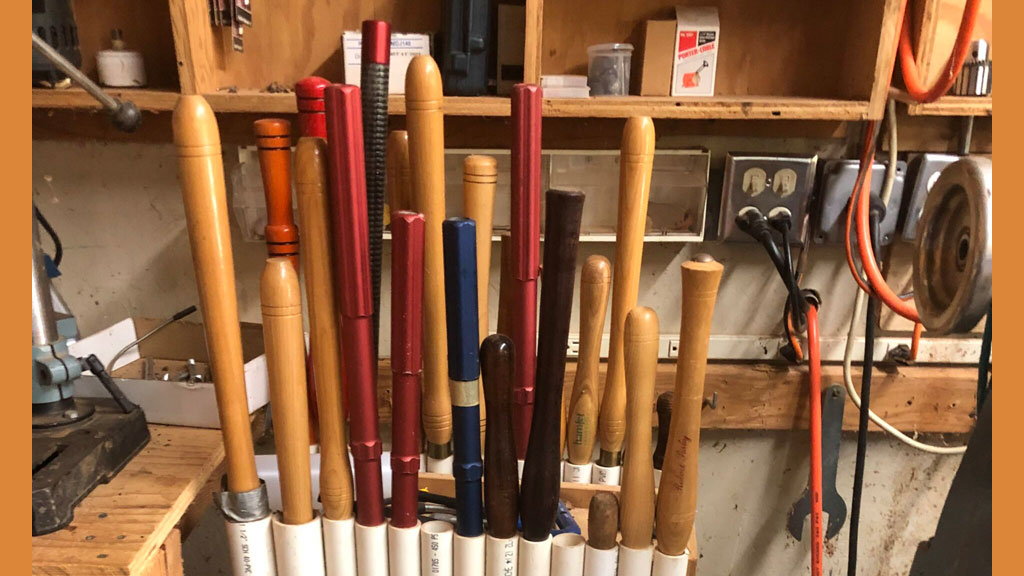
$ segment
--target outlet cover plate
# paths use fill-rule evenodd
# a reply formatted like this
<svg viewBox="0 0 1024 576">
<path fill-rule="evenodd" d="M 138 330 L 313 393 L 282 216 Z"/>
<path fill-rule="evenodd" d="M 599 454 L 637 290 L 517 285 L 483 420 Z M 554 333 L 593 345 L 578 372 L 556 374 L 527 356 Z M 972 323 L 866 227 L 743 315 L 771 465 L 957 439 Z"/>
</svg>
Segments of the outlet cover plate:
<svg viewBox="0 0 1024 576">
<path fill-rule="evenodd" d="M 842 243 L 845 229 L 846 209 L 857 178 L 859 167 L 859 159 L 829 160 L 823 168 L 823 174 L 818 224 L 814 239 L 817 243 Z M 898 160 L 894 183 L 885 216 L 880 225 L 881 245 L 889 245 L 894 239 L 898 220 L 907 168 L 906 162 Z M 876 197 L 880 195 L 885 173 L 885 163 L 875 161 L 871 176 L 871 194 Z"/>
<path fill-rule="evenodd" d="M 918 154 L 909 157 L 908 166 L 909 171 L 913 176 L 912 183 L 909 188 L 909 195 L 906 212 L 902 228 L 902 240 L 909 242 L 915 242 L 917 225 L 921 215 L 927 195 L 944 168 L 960 159 L 960 157 L 955 155 L 931 153 Z"/>
<path fill-rule="evenodd" d="M 755 242 L 752 238 L 736 226 L 735 219 L 740 210 L 749 206 L 755 207 L 766 216 L 775 207 L 785 207 L 791 212 L 794 224 L 790 240 L 797 244 L 804 233 L 803 229 L 808 202 L 815 178 L 817 156 L 758 155 L 729 153 L 726 159 L 722 193 L 722 206 L 719 225 L 719 239 L 728 242 Z M 783 195 L 780 189 L 787 187 L 788 193 Z"/>
</svg>

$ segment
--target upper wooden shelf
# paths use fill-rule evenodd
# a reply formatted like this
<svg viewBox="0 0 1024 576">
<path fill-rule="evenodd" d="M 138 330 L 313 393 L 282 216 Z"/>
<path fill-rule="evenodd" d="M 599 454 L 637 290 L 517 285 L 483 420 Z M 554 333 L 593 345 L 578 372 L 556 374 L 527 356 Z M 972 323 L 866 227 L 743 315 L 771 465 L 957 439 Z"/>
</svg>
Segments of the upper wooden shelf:
<svg viewBox="0 0 1024 576">
<path fill-rule="evenodd" d="M 861 120 L 867 117 L 869 103 L 865 101 L 789 97 L 743 96 L 683 99 L 667 97 L 628 96 L 584 99 L 545 99 L 543 109 L 544 117 L 583 118 L 624 118 L 641 115 L 670 119 L 789 119 L 812 120 Z M 257 92 L 217 93 L 205 95 L 215 111 L 222 113 L 258 113 L 293 114 L 297 112 L 294 94 L 289 93 L 277 94 Z M 510 115 L 510 99 L 505 97 L 484 96 L 480 97 L 445 97 L 444 113 L 452 116 L 481 116 L 506 117 Z M 33 89 L 32 108 L 55 109 L 96 109 L 100 105 L 83 90 L 74 88 L 65 90 Z M 130 99 L 142 110 L 159 112 L 173 110 L 179 94 L 173 91 L 144 89 L 110 91 L 116 97 Z M 393 115 L 405 115 L 405 102 L 403 96 L 391 96 L 388 111 Z"/>
<path fill-rule="evenodd" d="M 891 93 L 893 97 L 907 106 L 907 114 L 913 116 L 992 116 L 992 96 L 944 96 L 933 102 L 924 104 L 916 102 L 903 90 L 893 89 Z"/>
</svg>

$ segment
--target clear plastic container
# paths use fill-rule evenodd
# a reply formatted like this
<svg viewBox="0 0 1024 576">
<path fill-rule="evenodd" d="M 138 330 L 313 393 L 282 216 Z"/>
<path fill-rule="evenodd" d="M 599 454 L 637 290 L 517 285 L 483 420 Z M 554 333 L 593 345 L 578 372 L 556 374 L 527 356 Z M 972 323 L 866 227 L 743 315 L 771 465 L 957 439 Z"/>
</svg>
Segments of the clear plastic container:
<svg viewBox="0 0 1024 576">
<path fill-rule="evenodd" d="M 588 82 L 591 96 L 621 96 L 628 95 L 630 80 L 631 57 L 633 52 L 633 45 L 626 43 L 606 43 L 588 47 Z"/>
</svg>

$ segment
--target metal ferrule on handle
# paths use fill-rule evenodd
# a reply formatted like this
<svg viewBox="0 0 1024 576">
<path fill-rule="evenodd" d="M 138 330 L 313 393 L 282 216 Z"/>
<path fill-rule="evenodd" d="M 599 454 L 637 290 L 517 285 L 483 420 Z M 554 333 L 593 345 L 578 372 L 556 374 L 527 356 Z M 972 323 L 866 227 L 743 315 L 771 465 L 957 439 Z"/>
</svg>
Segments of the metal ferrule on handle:
<svg viewBox="0 0 1024 576">
<path fill-rule="evenodd" d="M 457 534 L 464 537 L 475 537 L 483 534 L 482 481 L 483 469 L 479 430 L 479 401 L 478 320 L 476 290 L 476 227 L 472 220 L 461 218 L 450 218 L 443 223 L 443 232 L 447 333 L 448 337 L 448 363 L 452 402 L 454 453 L 454 469 L 456 497 Z"/>
<path fill-rule="evenodd" d="M 525 458 L 532 420 L 534 398 L 537 320 L 537 282 L 540 272 L 540 181 L 542 93 L 540 86 L 528 84 L 516 84 L 513 89 L 511 101 L 513 124 L 513 141 L 511 157 L 512 251 L 512 276 L 515 282 L 511 335 L 516 349 L 515 430 L 517 456 L 521 461 Z"/>
<path fill-rule="evenodd" d="M 540 332 L 536 371 L 538 378 L 537 396 L 522 480 L 522 505 L 520 509 L 524 538 L 535 543 L 548 537 L 557 512 L 561 473 L 560 464 L 561 456 L 559 443 L 564 372 L 575 279 L 575 268 L 584 198 L 582 192 L 549 191 L 547 195 L 546 236 L 544 255 L 544 289 L 541 301 Z"/>
<path fill-rule="evenodd" d="M 351 441 L 350 446 L 354 462 L 356 492 L 358 496 L 356 523 L 365 526 L 376 526 L 384 523 L 381 453 L 376 395 L 376 366 L 372 335 L 372 309 L 367 238 L 366 198 L 364 177 L 360 95 L 358 87 L 334 84 L 325 90 L 329 158 L 332 212 L 336 244 L 335 256 L 340 277 L 337 301 L 343 318 L 342 326 L 343 356 L 349 391 Z"/>
<path fill-rule="evenodd" d="M 311 76 L 302 79 L 295 84 L 295 92 L 298 112 L 297 116 L 299 127 L 299 132 L 302 137 L 312 137 L 327 138 L 325 112 L 324 91 L 331 82 L 321 77 Z"/>
<path fill-rule="evenodd" d="M 391 459 L 392 475 L 392 508 L 391 525 L 397 528 L 408 529 L 417 526 L 417 501 L 421 443 L 420 418 L 420 394 L 422 351 L 423 240 L 424 219 L 421 214 L 410 212 L 395 212 L 391 219 L 392 239 L 391 350 L 393 418 L 393 431 Z"/>
</svg>

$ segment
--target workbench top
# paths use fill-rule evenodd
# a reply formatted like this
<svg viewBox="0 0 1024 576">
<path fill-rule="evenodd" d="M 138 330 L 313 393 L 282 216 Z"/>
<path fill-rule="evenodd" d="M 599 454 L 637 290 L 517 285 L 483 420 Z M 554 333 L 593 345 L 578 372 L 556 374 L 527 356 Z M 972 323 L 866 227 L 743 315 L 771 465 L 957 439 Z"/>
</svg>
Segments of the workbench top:
<svg viewBox="0 0 1024 576">
<path fill-rule="evenodd" d="M 124 575 L 181 574 L 180 539 L 177 526 L 198 497 L 197 507 L 207 505 L 224 457 L 224 448 L 219 430 L 151 425 L 151 442 L 107 484 L 100 485 L 76 507 L 72 524 L 58 532 L 32 538 L 32 574 L 56 575 L 73 574 L 119 574 Z"/>
</svg>

